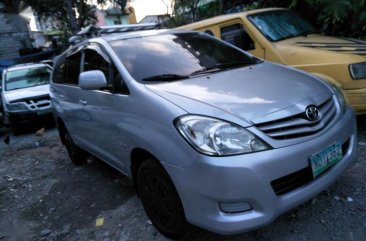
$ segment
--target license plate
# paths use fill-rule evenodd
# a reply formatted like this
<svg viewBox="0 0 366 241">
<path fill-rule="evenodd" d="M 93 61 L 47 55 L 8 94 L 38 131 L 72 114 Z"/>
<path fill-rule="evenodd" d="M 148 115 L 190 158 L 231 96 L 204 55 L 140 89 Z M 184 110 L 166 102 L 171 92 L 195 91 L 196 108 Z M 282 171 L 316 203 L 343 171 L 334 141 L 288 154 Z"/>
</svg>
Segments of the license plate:
<svg viewBox="0 0 366 241">
<path fill-rule="evenodd" d="M 50 109 L 44 109 L 46 110 L 41 110 L 37 111 L 37 115 L 44 115 L 50 113 L 51 113 L 52 110 Z"/>
<path fill-rule="evenodd" d="M 342 154 L 342 150 L 341 146 L 339 142 L 337 142 L 323 150 L 318 153 L 315 154 L 310 157 L 310 162 L 312 170 L 313 175 L 314 179 L 316 177 L 332 166 L 340 160 L 341 160 L 343 156 Z"/>
</svg>

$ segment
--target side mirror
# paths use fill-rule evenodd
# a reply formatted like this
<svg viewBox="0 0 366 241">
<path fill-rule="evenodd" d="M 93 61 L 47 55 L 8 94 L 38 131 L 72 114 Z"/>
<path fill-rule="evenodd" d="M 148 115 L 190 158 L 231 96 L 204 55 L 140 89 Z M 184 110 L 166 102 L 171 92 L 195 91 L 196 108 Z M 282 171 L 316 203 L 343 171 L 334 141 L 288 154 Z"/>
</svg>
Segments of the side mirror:
<svg viewBox="0 0 366 241">
<path fill-rule="evenodd" d="M 87 71 L 79 74 L 79 87 L 84 90 L 99 90 L 99 89 L 107 87 L 107 83 L 106 78 L 103 72 L 99 70 L 94 70 L 90 71 Z"/>
</svg>

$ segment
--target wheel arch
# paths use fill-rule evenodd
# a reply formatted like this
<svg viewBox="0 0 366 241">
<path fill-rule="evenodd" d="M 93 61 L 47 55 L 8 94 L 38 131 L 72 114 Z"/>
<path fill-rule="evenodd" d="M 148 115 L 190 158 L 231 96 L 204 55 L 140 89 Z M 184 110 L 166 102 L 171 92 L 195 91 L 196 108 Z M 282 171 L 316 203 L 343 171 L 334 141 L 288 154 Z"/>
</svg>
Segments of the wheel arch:
<svg viewBox="0 0 366 241">
<path fill-rule="evenodd" d="M 161 163 L 160 161 L 155 155 L 148 151 L 142 148 L 135 148 L 131 151 L 130 160 L 130 169 L 131 175 L 134 185 L 137 195 L 139 195 L 137 187 L 137 175 L 139 168 L 143 162 L 150 160 L 153 161 L 161 167 L 165 172 L 168 176 L 172 182 L 175 188 L 176 189 L 175 185 L 166 169 Z"/>
</svg>

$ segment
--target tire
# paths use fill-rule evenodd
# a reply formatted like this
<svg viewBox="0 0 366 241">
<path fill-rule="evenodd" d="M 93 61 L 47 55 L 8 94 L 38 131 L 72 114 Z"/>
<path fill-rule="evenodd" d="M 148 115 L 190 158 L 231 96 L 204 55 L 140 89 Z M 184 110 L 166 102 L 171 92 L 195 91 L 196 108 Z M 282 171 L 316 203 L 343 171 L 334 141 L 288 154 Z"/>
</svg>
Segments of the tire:
<svg viewBox="0 0 366 241">
<path fill-rule="evenodd" d="M 78 165 L 82 165 L 87 163 L 87 161 L 88 153 L 84 150 L 76 145 L 73 141 L 69 133 L 65 127 L 60 130 L 59 128 L 60 136 L 63 135 L 65 147 L 66 147 L 68 154 L 73 164 Z"/>
<path fill-rule="evenodd" d="M 154 226 L 158 230 L 165 236 L 172 239 L 178 239 L 183 237 L 189 233 L 191 226 L 186 221 L 182 204 L 178 194 L 173 184 L 165 170 L 159 165 L 155 159 L 149 159 L 141 164 L 137 173 L 137 189 L 146 213 Z"/>
<path fill-rule="evenodd" d="M 17 136 L 21 134 L 22 133 L 21 126 L 22 125 L 18 124 L 10 123 L 10 127 L 11 131 L 15 137 L 16 136 Z"/>
</svg>

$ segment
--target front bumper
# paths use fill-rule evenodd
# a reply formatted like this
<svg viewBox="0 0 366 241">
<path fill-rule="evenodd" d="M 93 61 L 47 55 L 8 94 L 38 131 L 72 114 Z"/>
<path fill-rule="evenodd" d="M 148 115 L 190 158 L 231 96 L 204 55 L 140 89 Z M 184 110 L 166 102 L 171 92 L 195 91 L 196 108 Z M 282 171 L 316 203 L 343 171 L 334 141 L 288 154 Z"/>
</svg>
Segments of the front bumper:
<svg viewBox="0 0 366 241">
<path fill-rule="evenodd" d="M 343 117 L 322 135 L 309 141 L 294 145 L 251 154 L 226 157 L 212 157 L 201 155 L 189 168 L 181 168 L 162 163 L 173 181 L 181 198 L 187 220 L 191 223 L 214 232 L 224 234 L 234 234 L 258 228 L 271 222 L 280 215 L 315 196 L 333 183 L 357 157 L 357 142 L 355 118 L 352 110 L 348 108 Z M 272 181 L 303 169 L 309 167 L 309 156 L 322 150 L 337 141 L 347 144 L 343 159 L 337 163 L 317 178 L 286 193 L 277 195 L 271 185 Z M 252 208 L 250 211 L 235 213 L 225 213 L 220 208 L 220 203 L 236 203 L 245 202 L 250 204 Z"/>
<path fill-rule="evenodd" d="M 7 121 L 10 123 L 14 124 L 18 124 L 30 121 L 46 116 L 52 115 L 52 109 L 51 107 L 40 110 L 32 111 L 23 111 L 11 112 L 7 112 Z"/>
<path fill-rule="evenodd" d="M 345 93 L 349 102 L 352 106 L 354 110 L 357 115 L 364 114 L 366 114 L 366 88 L 362 88 L 364 89 L 346 90 L 344 90 Z"/>
</svg>

